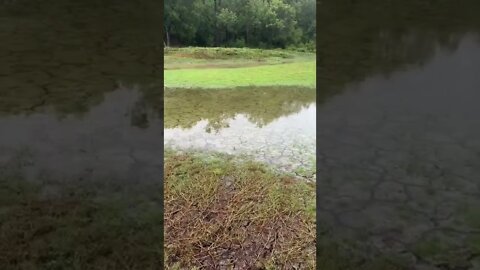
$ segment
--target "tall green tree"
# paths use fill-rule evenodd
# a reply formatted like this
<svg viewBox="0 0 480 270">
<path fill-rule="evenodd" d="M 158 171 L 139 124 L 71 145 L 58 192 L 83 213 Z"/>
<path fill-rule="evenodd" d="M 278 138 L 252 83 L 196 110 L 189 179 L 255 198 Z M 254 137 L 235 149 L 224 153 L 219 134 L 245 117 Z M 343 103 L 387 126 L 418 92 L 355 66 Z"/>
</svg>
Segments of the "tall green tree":
<svg viewBox="0 0 480 270">
<path fill-rule="evenodd" d="M 166 46 L 170 46 L 174 39 L 178 45 L 189 46 L 215 46 L 282 47 L 300 45 L 308 42 L 313 43 L 315 38 L 316 14 L 316 0 L 165 0 L 165 33 L 164 38 Z"/>
</svg>

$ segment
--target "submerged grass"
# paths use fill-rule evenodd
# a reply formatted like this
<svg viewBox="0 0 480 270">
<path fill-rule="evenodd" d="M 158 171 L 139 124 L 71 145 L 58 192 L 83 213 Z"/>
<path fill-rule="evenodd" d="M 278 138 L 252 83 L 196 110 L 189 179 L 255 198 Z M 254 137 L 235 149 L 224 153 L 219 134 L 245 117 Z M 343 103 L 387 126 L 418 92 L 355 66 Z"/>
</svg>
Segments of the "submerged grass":
<svg viewBox="0 0 480 270">
<path fill-rule="evenodd" d="M 166 155 L 165 166 L 165 246 L 167 269 L 221 269 L 235 266 L 235 269 L 315 269 L 315 185 L 297 181 L 289 177 L 276 174 L 260 164 L 249 162 L 235 162 L 232 157 L 214 154 L 208 158 L 189 154 L 175 154 L 171 153 Z"/>
<path fill-rule="evenodd" d="M 284 64 L 249 67 L 233 68 L 218 68 L 196 69 L 188 69 L 164 70 L 164 83 L 166 87 L 193 88 L 229 88 L 243 86 L 272 86 L 277 85 L 315 87 L 315 61 L 307 61 L 305 62 L 300 62 Z"/>
</svg>

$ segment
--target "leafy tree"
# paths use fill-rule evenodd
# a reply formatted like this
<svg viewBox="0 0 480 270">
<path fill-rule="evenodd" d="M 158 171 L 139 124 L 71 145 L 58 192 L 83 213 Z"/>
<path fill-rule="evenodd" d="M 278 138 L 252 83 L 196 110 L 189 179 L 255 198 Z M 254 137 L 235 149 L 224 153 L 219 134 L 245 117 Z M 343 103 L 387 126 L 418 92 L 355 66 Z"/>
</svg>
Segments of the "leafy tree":
<svg viewBox="0 0 480 270">
<path fill-rule="evenodd" d="M 174 39 L 178 45 L 189 46 L 238 46 L 261 47 L 281 47 L 294 46 L 306 43 L 313 43 L 315 38 L 316 14 L 316 0 L 165 0 L 165 19 L 164 40 L 166 46 L 170 46 Z"/>
</svg>

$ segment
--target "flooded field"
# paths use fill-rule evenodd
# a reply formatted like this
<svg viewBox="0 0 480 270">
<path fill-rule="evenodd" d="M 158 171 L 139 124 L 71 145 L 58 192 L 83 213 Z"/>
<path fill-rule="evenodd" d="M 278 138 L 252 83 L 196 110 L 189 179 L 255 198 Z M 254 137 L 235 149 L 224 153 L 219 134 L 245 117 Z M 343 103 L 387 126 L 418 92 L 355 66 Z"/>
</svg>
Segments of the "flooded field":
<svg viewBox="0 0 480 270">
<path fill-rule="evenodd" d="M 297 87 L 242 87 L 244 88 L 207 90 L 197 89 L 166 89 L 165 96 L 165 146 L 176 149 L 208 151 L 219 152 L 250 157 L 254 159 L 274 166 L 281 169 L 285 172 L 294 173 L 303 177 L 313 178 L 315 174 L 315 118 L 316 114 L 315 101 L 316 94 L 313 89 Z"/>
<path fill-rule="evenodd" d="M 408 269 L 480 269 L 480 109 L 478 105 L 480 84 L 480 25 L 470 9 L 479 10 L 477 4 L 471 1 L 462 7 L 454 6 L 453 1 L 443 1 L 441 5 L 427 7 L 413 1 L 402 2 L 401 6 L 375 6 L 388 16 L 370 16 L 364 11 L 374 7 L 365 2 L 357 5 L 341 1 L 327 6 L 325 12 L 350 7 L 352 11 L 349 15 L 338 13 L 344 20 L 336 26 L 331 25 L 323 30 L 331 34 L 331 40 L 322 42 L 319 47 L 326 49 L 320 68 L 319 93 L 324 93 L 323 103 L 317 105 L 318 145 L 318 219 L 323 231 L 319 238 L 333 237 L 351 250 L 357 244 L 360 248 L 356 250 L 365 260 L 361 265 L 378 258 L 388 257 L 391 263 L 401 265 Z M 341 28 L 346 26 L 344 36 L 331 32 L 336 27 Z M 348 48 L 344 40 L 356 47 Z"/>
<path fill-rule="evenodd" d="M 164 135 L 165 157 L 165 243 L 166 265 L 177 269 L 315 269 L 315 226 L 316 130 L 315 53 L 278 49 L 233 48 L 227 47 L 183 47 L 165 49 Z"/>
</svg>

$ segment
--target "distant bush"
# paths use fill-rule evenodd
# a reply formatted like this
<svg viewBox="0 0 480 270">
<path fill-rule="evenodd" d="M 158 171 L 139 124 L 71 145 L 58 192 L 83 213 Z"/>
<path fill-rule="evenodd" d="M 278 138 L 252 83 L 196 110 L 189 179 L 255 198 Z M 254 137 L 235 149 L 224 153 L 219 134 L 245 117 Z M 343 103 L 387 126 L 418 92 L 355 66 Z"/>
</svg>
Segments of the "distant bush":
<svg viewBox="0 0 480 270">
<path fill-rule="evenodd" d="M 314 41 L 310 41 L 302 44 L 292 45 L 287 47 L 288 51 L 289 50 L 300 52 L 316 52 L 316 44 Z"/>
<path fill-rule="evenodd" d="M 244 48 L 247 47 L 246 43 L 244 38 L 241 38 L 234 41 L 235 42 L 230 43 L 230 47 L 240 48 Z"/>
</svg>

